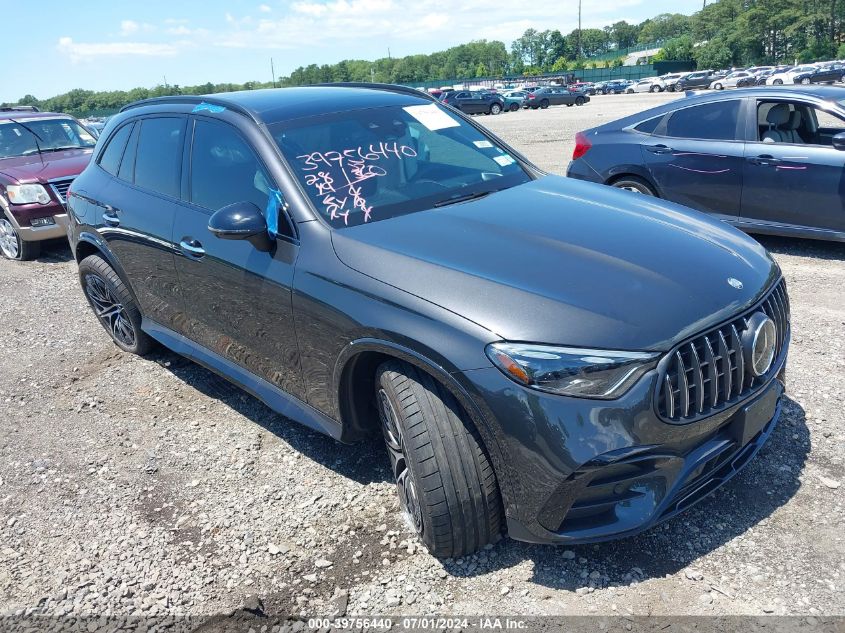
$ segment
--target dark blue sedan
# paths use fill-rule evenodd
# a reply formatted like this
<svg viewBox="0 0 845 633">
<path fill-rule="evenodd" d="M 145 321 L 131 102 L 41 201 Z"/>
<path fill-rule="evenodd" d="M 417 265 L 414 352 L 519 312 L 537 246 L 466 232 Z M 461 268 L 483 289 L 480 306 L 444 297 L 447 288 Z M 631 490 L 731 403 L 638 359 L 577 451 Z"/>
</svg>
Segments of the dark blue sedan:
<svg viewBox="0 0 845 633">
<path fill-rule="evenodd" d="M 828 86 L 800 87 L 775 86 L 692 96 L 579 133 L 568 176 L 663 198 L 709 213 L 746 231 L 845 241 L 845 111 L 845 88 Z"/>
</svg>

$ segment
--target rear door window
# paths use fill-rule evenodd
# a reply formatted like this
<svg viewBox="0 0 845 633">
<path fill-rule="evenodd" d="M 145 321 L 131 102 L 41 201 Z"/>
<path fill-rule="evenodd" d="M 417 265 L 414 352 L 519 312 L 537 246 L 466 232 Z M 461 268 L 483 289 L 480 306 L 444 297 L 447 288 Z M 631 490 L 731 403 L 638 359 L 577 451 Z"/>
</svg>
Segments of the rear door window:
<svg viewBox="0 0 845 633">
<path fill-rule="evenodd" d="M 180 192 L 181 170 L 185 127 L 185 117 L 157 117 L 142 120 L 136 153 L 135 166 L 135 184 L 146 189 L 178 199 Z"/>
<path fill-rule="evenodd" d="M 130 122 L 124 125 L 113 134 L 100 158 L 99 163 L 102 168 L 113 176 L 117 175 L 121 159 L 134 124 Z"/>
<path fill-rule="evenodd" d="M 670 114 L 667 122 L 659 127 L 665 127 L 662 135 L 670 137 L 709 140 L 737 140 L 737 126 L 741 104 L 741 100 L 729 100 L 710 103 L 679 109 Z"/>
</svg>

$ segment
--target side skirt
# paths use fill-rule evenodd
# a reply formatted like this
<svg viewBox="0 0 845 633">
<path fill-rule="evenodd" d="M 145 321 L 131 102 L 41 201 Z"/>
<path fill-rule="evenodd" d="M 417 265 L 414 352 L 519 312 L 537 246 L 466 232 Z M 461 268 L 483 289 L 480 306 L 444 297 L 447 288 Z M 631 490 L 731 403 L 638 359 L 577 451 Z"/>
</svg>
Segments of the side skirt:
<svg viewBox="0 0 845 633">
<path fill-rule="evenodd" d="M 147 318 L 142 319 L 142 329 L 153 338 L 169 349 L 203 366 L 235 384 L 263 402 L 274 411 L 309 428 L 339 440 L 342 432 L 342 425 L 314 408 L 249 371 L 183 336 Z"/>
</svg>

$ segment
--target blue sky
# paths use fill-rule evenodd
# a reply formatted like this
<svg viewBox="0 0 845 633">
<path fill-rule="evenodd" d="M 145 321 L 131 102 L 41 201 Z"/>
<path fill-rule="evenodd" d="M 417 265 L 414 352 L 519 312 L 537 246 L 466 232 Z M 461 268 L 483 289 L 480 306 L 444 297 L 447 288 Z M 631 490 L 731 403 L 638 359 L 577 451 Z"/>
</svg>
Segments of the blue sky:
<svg viewBox="0 0 845 633">
<path fill-rule="evenodd" d="M 415 0 L 151 0 L 124 2 L 117 0 L 32 0 L 14 3 L 14 16 L 0 38 L 0 101 L 15 100 L 28 93 L 43 99 L 78 87 L 95 90 L 124 89 L 167 82 L 183 85 L 270 79 L 270 56 L 274 59 L 276 75 L 286 75 L 299 65 L 330 63 L 347 58 L 373 59 L 390 53 L 394 56 L 431 52 L 474 39 L 502 39 L 507 45 L 527 28 L 557 28 L 566 34 L 578 25 L 576 0 Z M 701 7 L 701 0 L 615 0 L 604 3 L 583 2 L 583 27 L 598 27 L 622 19 L 635 23 L 663 12 L 691 13 Z"/>
</svg>

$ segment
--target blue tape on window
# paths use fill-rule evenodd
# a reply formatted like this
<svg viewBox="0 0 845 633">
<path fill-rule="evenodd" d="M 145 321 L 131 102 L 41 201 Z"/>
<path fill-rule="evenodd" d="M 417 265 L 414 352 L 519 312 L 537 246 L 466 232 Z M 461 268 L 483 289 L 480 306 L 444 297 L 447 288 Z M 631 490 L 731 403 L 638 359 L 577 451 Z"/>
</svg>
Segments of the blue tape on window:
<svg viewBox="0 0 845 633">
<path fill-rule="evenodd" d="M 203 111 L 207 111 L 213 113 L 219 113 L 225 111 L 226 108 L 224 106 L 216 105 L 205 102 L 202 102 L 193 108 L 192 113 L 195 113 Z"/>
<path fill-rule="evenodd" d="M 274 240 L 278 235 L 278 222 L 279 210 L 283 203 L 283 199 L 280 190 L 270 188 L 267 205 L 265 211 L 265 216 L 269 234 Z"/>
</svg>

